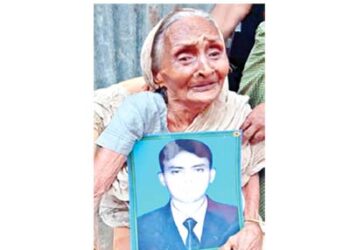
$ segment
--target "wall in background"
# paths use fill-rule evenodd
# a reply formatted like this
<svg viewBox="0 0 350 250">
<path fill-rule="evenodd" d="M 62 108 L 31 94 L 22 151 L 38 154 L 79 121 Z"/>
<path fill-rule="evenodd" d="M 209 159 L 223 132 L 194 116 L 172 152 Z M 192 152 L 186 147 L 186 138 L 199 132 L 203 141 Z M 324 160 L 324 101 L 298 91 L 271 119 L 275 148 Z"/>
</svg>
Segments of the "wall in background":
<svg viewBox="0 0 350 250">
<path fill-rule="evenodd" d="M 209 11 L 213 8 L 214 4 L 94 4 L 94 89 L 110 86 L 112 84 L 141 75 L 140 61 L 139 58 L 143 42 L 151 28 L 164 16 L 175 8 L 182 7 L 189 7 Z"/>
</svg>

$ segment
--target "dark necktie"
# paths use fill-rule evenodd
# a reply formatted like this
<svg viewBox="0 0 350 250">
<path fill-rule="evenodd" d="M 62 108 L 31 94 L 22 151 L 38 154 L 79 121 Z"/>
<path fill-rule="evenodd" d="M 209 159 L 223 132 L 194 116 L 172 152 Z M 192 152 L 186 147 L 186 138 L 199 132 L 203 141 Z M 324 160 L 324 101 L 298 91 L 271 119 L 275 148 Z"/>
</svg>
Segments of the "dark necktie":
<svg viewBox="0 0 350 250">
<path fill-rule="evenodd" d="M 195 226 L 198 223 L 192 218 L 187 218 L 183 223 L 183 224 L 186 228 L 188 231 L 188 235 L 186 239 L 186 248 L 189 250 L 195 250 L 200 248 L 200 243 L 198 239 L 193 230 Z"/>
</svg>

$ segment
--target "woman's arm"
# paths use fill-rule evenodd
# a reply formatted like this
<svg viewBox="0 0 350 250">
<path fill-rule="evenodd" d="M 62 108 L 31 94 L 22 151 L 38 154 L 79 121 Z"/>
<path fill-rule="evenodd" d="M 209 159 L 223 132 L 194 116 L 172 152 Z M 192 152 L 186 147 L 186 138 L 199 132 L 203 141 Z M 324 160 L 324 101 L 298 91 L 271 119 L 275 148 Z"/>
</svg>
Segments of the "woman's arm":
<svg viewBox="0 0 350 250">
<path fill-rule="evenodd" d="M 259 197 L 260 199 L 259 177 L 258 173 L 251 176 L 248 182 L 243 188 L 243 192 L 245 200 L 244 217 L 246 221 L 244 227 L 236 234 L 230 237 L 226 243 L 219 250 L 232 250 L 230 249 L 239 250 L 261 250 L 263 241 L 263 233 L 258 223 L 250 221 L 248 220 L 259 221 L 259 215 L 258 213 L 259 209 Z"/>
<path fill-rule="evenodd" d="M 247 219 L 259 219 L 258 214 L 259 216 L 259 210 L 260 190 L 259 179 L 259 175 L 258 173 L 251 176 L 248 182 L 242 189 L 244 195 L 245 201 L 244 218 Z"/>
<path fill-rule="evenodd" d="M 225 40 L 230 37 L 233 32 L 237 26 L 245 17 L 250 11 L 252 6 L 252 4 L 216 4 L 212 11 L 211 10 L 211 14 L 215 20 L 218 24 L 220 29 L 223 34 Z"/>
<path fill-rule="evenodd" d="M 94 145 L 95 149 L 94 162 L 94 249 L 99 250 L 101 249 L 100 236 L 99 230 L 98 207 L 103 194 L 107 191 L 112 184 L 118 172 L 124 164 L 126 157 L 123 155 L 101 147 Z M 99 137 L 100 133 L 98 126 L 95 126 L 94 131 L 94 142 Z"/>
<path fill-rule="evenodd" d="M 98 207 L 103 194 L 107 191 L 112 184 L 115 179 L 118 172 L 121 168 L 126 160 L 125 156 L 119 153 L 114 152 L 110 150 L 96 146 L 95 148 L 94 167 L 94 241 L 95 249 L 98 250 L 100 249 L 99 222 L 98 215 Z"/>
<path fill-rule="evenodd" d="M 96 147 L 95 155 L 94 160 L 94 204 L 96 209 L 103 194 L 109 189 L 116 177 L 118 172 L 124 164 L 127 158 L 124 155 L 102 147 Z"/>
<path fill-rule="evenodd" d="M 163 98 L 158 94 L 147 92 L 136 94 L 126 98 L 114 115 L 111 121 L 107 127 L 98 138 L 95 143 L 101 147 L 96 147 L 94 161 L 94 195 L 95 205 L 97 205 L 99 200 L 112 184 L 116 177 L 118 172 L 126 161 L 127 155 L 131 152 L 135 142 L 140 139 L 146 134 L 166 132 L 166 107 Z M 99 131 L 94 131 L 96 137 Z"/>
</svg>

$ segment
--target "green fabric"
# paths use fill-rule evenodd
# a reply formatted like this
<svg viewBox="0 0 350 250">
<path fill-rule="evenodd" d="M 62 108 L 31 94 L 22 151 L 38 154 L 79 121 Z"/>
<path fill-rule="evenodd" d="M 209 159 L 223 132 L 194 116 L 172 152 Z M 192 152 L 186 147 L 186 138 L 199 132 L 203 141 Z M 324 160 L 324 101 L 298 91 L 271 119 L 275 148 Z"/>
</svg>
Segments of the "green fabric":
<svg viewBox="0 0 350 250">
<path fill-rule="evenodd" d="M 257 105 L 265 101 L 265 22 L 262 22 L 258 27 L 256 32 L 255 41 L 254 45 L 245 65 L 242 75 L 240 86 L 238 93 L 244 95 L 248 95 L 250 98 L 249 103 L 253 109 Z"/>
<path fill-rule="evenodd" d="M 240 83 L 240 87 L 238 93 L 243 95 L 247 95 L 250 97 L 249 102 L 252 108 L 253 108 L 259 104 L 265 102 L 265 22 L 262 22 L 258 27 L 256 32 L 254 45 L 251 51 L 246 63 L 242 74 L 242 78 Z M 259 213 L 261 217 L 265 220 L 265 171 L 263 170 L 259 172 L 260 186 L 260 196 Z"/>
</svg>

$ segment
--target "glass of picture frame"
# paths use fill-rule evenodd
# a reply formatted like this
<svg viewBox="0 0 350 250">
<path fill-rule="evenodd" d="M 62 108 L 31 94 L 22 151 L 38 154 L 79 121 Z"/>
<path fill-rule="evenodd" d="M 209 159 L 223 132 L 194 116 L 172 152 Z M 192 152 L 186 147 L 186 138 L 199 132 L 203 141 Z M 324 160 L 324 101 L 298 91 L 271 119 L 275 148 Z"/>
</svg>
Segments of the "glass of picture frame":
<svg viewBox="0 0 350 250">
<path fill-rule="evenodd" d="M 128 156 L 130 200 L 131 250 L 184 250 L 191 249 L 212 250 L 217 249 L 226 242 L 228 238 L 238 232 L 243 226 L 243 211 L 241 183 L 241 131 L 237 130 L 225 131 L 186 133 L 174 133 L 147 135 L 141 140 L 136 143 L 132 153 Z"/>
</svg>

